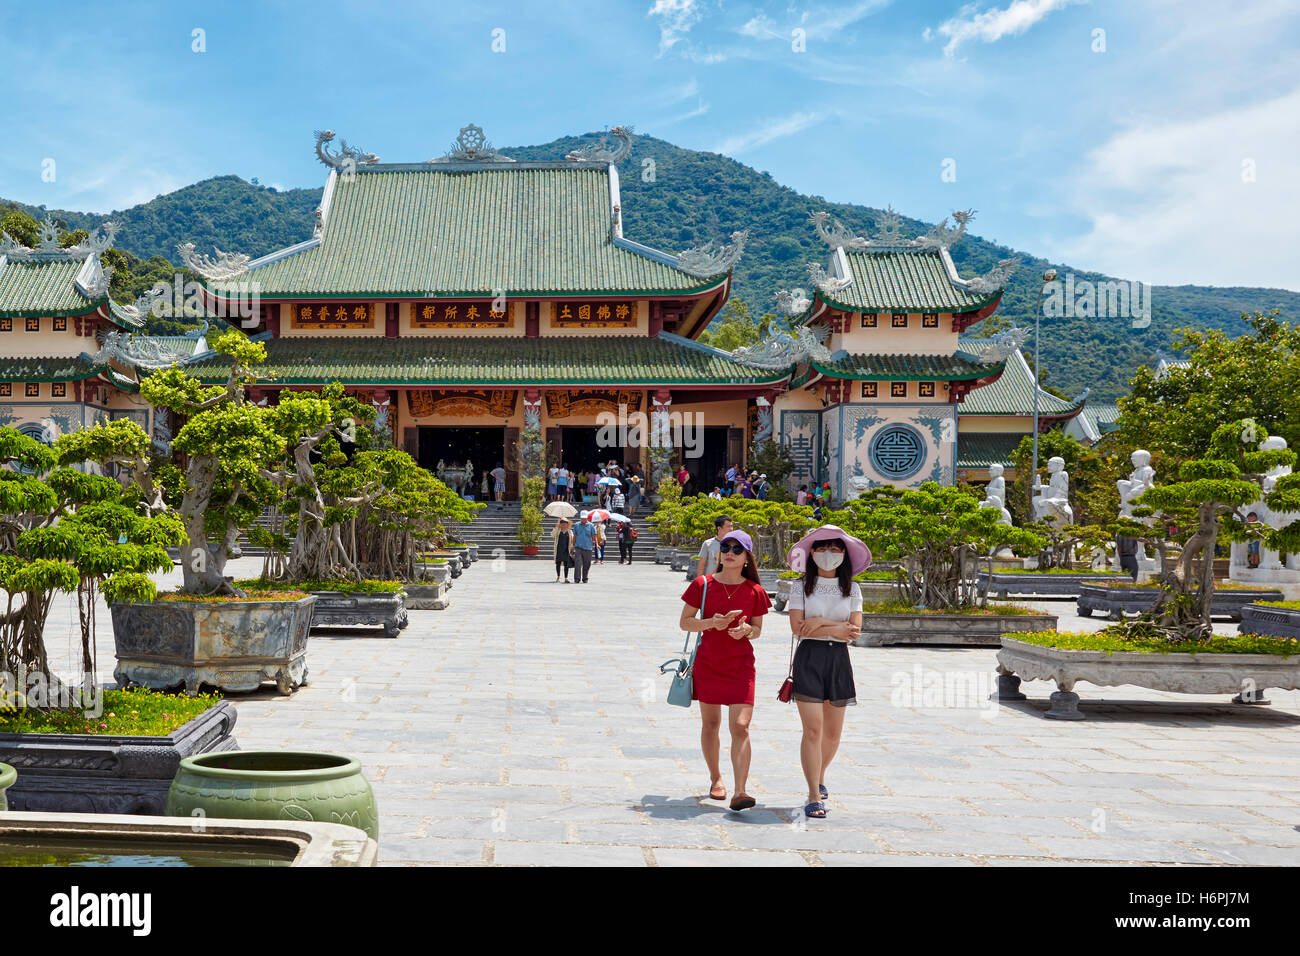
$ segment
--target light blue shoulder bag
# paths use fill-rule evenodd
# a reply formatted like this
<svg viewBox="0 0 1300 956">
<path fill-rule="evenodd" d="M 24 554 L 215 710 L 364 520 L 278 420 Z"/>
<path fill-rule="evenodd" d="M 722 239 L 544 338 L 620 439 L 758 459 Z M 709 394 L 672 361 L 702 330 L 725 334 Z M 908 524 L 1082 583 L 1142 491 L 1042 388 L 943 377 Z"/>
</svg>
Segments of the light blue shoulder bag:
<svg viewBox="0 0 1300 956">
<path fill-rule="evenodd" d="M 689 658 L 670 659 L 659 666 L 660 674 L 666 673 L 669 665 L 677 664 L 667 696 L 668 704 L 690 708 L 693 698 L 693 681 L 692 674 L 694 662 L 703 631 L 695 634 L 697 639 L 694 648 L 691 649 Z M 702 616 L 707 600 L 708 579 L 706 574 L 700 610 Z M 687 632 L 682 652 L 684 656 L 690 642 L 691 632 Z"/>
</svg>

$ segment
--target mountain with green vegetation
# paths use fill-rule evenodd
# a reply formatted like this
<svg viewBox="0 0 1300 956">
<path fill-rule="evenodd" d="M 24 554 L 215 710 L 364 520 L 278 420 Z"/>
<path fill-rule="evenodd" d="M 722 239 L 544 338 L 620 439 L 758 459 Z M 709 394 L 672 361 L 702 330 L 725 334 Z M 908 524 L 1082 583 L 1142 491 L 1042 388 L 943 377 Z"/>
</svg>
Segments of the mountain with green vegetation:
<svg viewBox="0 0 1300 956">
<path fill-rule="evenodd" d="M 756 317 L 772 311 L 775 292 L 784 288 L 811 288 L 806 263 L 827 261 L 828 251 L 809 222 L 810 211 L 826 210 L 856 234 L 874 234 L 882 210 L 806 196 L 779 184 L 768 175 L 720 154 L 683 149 L 653 137 L 637 137 L 631 156 L 620 165 L 623 229 L 628 238 L 673 253 L 710 240 L 725 240 L 734 230 L 749 230 L 750 238 L 735 274 L 734 295 Z M 176 258 L 176 244 L 189 240 L 209 254 L 212 247 L 259 256 L 310 238 L 322 189 L 278 190 L 246 182 L 237 176 L 222 176 L 198 183 L 129 209 L 100 215 L 16 205 L 39 219 L 51 213 L 70 229 L 92 229 L 110 217 L 122 226 L 116 246 L 127 253 L 125 270 L 133 277 L 115 282 L 115 294 L 133 297 Z M 1290 319 L 1300 314 L 1300 293 L 1278 289 L 1153 286 L 1149 327 L 1135 329 L 1128 318 L 1044 317 L 1041 325 L 1044 382 L 1072 395 L 1089 386 L 1094 401 L 1111 401 L 1125 393 L 1135 368 L 1171 354 L 1175 328 L 1222 329 L 1235 336 L 1248 331 L 1241 314 L 1278 308 Z M 1000 322 L 1032 327 L 1044 269 L 1073 274 L 1076 283 L 1114 278 L 1080 271 L 969 234 L 950 249 L 959 273 L 966 278 L 987 271 L 1001 259 L 1018 258 L 1020 264 L 1007 284 L 999 310 Z M 593 134 L 526 147 L 500 149 L 519 160 L 555 160 L 601 137 Z M 904 217 L 903 234 L 921 234 L 933 225 Z"/>
</svg>

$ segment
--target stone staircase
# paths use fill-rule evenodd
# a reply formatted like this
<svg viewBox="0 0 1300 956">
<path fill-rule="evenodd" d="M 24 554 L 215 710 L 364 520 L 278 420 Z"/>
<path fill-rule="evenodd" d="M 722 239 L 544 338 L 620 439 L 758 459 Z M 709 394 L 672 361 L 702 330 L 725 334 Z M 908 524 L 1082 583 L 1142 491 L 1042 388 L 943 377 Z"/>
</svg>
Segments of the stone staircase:
<svg viewBox="0 0 1300 956">
<path fill-rule="evenodd" d="M 470 523 L 456 526 L 455 534 L 461 539 L 478 545 L 480 560 L 489 560 L 501 553 L 507 560 L 550 560 L 551 544 L 550 532 L 556 520 L 548 516 L 544 517 L 544 530 L 537 557 L 525 555 L 515 535 L 519 524 L 521 504 L 517 501 L 500 504 L 489 502 Z M 660 543 L 657 533 L 645 520 L 645 511 L 633 521 L 639 536 L 634 547 L 634 561 L 653 560 L 653 551 Z M 618 561 L 617 542 L 611 537 L 607 543 L 606 560 Z"/>
</svg>

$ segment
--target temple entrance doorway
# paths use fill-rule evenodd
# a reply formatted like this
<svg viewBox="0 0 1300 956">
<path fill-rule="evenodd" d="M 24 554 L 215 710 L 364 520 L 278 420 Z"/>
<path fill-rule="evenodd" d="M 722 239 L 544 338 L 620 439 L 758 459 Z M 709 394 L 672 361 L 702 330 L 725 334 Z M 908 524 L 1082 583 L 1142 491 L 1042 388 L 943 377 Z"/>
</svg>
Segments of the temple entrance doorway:
<svg viewBox="0 0 1300 956">
<path fill-rule="evenodd" d="M 436 474 L 439 460 L 451 474 L 468 463 L 473 465 L 473 473 L 464 491 L 482 501 L 482 475 L 503 463 L 509 471 L 513 465 L 505 454 L 506 428 L 498 427 L 419 426 L 417 462 L 423 467 Z M 507 497 L 511 497 L 515 482 L 508 482 Z M 453 482 L 445 480 L 447 484 L 454 486 Z M 489 478 L 489 491 L 493 484 Z"/>
<path fill-rule="evenodd" d="M 694 437 L 700 443 L 696 449 L 681 448 L 680 455 L 691 478 L 685 490 L 687 494 L 711 493 L 715 486 L 723 485 L 726 469 L 735 462 L 728 461 L 729 432 L 734 431 L 727 426 L 703 426 L 702 431 L 702 440 L 698 430 Z M 699 457 L 689 457 L 696 453 Z"/>
</svg>

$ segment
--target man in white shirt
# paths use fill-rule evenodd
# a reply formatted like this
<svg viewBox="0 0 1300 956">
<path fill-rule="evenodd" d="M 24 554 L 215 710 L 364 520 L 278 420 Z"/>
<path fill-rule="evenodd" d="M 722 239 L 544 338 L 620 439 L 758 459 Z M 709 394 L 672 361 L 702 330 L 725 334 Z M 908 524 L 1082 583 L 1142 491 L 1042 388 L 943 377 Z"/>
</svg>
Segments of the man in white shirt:
<svg viewBox="0 0 1300 956">
<path fill-rule="evenodd" d="M 504 509 L 503 503 L 507 473 L 502 464 L 499 463 L 490 473 L 494 480 L 495 501 Z"/>
<path fill-rule="evenodd" d="M 705 541 L 701 547 L 696 573 L 696 577 L 712 573 L 717 567 L 720 557 L 721 539 L 733 530 L 733 523 L 729 516 L 722 515 L 715 518 L 716 533 L 714 538 Z"/>
</svg>

